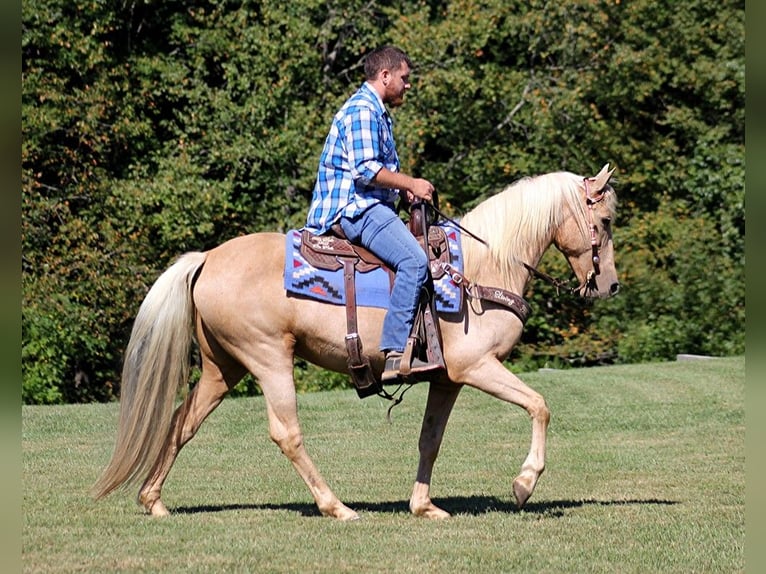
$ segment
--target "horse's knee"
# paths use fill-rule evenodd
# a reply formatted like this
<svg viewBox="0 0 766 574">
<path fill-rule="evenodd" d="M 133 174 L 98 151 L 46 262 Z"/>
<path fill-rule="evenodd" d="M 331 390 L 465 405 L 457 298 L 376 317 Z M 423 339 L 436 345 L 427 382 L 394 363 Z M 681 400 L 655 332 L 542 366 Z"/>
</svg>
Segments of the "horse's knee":
<svg viewBox="0 0 766 574">
<path fill-rule="evenodd" d="M 538 393 L 530 403 L 527 409 L 528 412 L 533 419 L 547 426 L 550 420 L 550 410 L 543 396 Z"/>
</svg>

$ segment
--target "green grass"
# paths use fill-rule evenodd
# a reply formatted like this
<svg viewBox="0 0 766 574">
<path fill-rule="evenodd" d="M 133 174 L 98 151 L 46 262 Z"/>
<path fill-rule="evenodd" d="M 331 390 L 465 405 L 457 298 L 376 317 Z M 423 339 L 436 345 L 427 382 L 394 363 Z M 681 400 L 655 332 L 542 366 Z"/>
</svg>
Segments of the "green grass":
<svg viewBox="0 0 766 574">
<path fill-rule="evenodd" d="M 745 359 L 739 358 L 528 373 L 521 377 L 545 396 L 552 410 L 547 469 L 525 510 L 515 510 L 510 487 L 529 446 L 530 426 L 526 412 L 470 389 L 463 390 L 452 415 L 432 484 L 433 500 L 454 515 L 447 521 L 430 521 L 410 516 L 407 503 L 417 463 L 417 440 L 427 387 L 414 386 L 393 413 L 391 426 L 384 419 L 388 404 L 377 398 L 359 400 L 352 390 L 300 395 L 300 413 L 308 450 L 338 496 L 361 514 L 362 520 L 344 524 L 318 515 L 307 489 L 268 436 L 262 397 L 225 400 L 179 457 L 164 488 L 164 500 L 174 516 L 164 519 L 149 518 L 135 503 L 136 491 L 118 492 L 96 504 L 87 494 L 112 452 L 118 406 L 114 404 L 22 408 L 23 502 L 22 559 L 24 572 L 481 572 L 744 572 L 745 507 L 744 400 Z"/>
</svg>

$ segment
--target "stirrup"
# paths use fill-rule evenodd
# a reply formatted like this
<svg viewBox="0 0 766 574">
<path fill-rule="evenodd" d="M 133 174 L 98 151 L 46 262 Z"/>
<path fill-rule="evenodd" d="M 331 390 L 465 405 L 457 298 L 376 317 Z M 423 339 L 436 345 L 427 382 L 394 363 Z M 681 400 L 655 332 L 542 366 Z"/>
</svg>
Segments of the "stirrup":
<svg viewBox="0 0 766 574">
<path fill-rule="evenodd" d="M 417 376 L 438 371 L 443 371 L 446 367 L 441 363 L 435 363 L 424 361 L 417 357 L 411 357 L 411 361 L 405 365 L 403 361 L 405 358 L 403 353 L 395 352 L 389 352 L 386 358 L 384 370 L 381 376 L 381 380 L 382 384 L 398 383 L 402 378 L 406 379 Z"/>
<path fill-rule="evenodd" d="M 381 382 L 384 384 L 397 382 L 400 376 L 400 368 L 403 354 L 400 352 L 392 351 L 386 354 L 384 370 L 381 376 Z"/>
</svg>

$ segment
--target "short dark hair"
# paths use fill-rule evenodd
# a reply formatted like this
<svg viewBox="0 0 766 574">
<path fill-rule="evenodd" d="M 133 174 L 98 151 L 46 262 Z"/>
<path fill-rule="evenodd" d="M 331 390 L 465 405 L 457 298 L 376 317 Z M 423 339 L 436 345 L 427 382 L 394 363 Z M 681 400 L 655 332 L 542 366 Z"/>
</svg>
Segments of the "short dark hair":
<svg viewBox="0 0 766 574">
<path fill-rule="evenodd" d="M 396 70 L 405 62 L 412 69 L 412 64 L 406 53 L 402 50 L 394 46 L 387 45 L 375 49 L 365 57 L 364 62 L 365 80 L 374 80 L 383 69 Z"/>
</svg>

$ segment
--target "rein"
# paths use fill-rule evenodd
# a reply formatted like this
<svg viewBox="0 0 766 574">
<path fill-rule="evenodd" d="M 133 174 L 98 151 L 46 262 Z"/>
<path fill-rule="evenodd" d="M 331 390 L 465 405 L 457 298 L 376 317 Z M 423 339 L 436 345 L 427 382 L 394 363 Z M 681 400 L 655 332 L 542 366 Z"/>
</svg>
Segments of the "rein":
<svg viewBox="0 0 766 574">
<path fill-rule="evenodd" d="M 581 286 L 571 287 L 567 287 L 571 282 L 571 280 L 563 280 L 557 279 L 524 262 L 520 262 L 532 275 L 549 283 L 555 287 L 557 296 L 560 295 L 560 290 L 566 287 L 568 292 L 574 293 L 581 288 Z"/>
<path fill-rule="evenodd" d="M 449 217 L 442 212 L 432 204 L 427 204 L 429 208 L 442 218 L 452 224 L 463 232 L 487 247 L 490 247 L 487 241 L 476 235 L 461 225 L 455 220 Z"/>
</svg>

